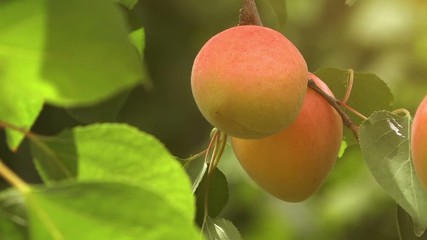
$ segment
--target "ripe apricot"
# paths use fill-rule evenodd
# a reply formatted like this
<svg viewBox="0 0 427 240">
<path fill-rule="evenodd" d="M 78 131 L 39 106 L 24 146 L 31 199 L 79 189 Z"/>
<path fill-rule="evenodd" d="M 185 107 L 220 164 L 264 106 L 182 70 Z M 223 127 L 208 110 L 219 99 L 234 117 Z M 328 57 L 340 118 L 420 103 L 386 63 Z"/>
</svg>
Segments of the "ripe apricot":
<svg viewBox="0 0 427 240">
<path fill-rule="evenodd" d="M 206 42 L 197 55 L 192 68 L 191 81 L 192 92 L 196 103 L 202 114 L 212 125 L 229 135 L 242 138 L 261 138 L 278 132 L 292 123 L 296 118 L 301 109 L 307 86 L 308 72 L 306 62 L 298 50 L 290 41 L 277 31 L 265 27 L 248 25 L 233 27 L 219 33 Z"/>
<path fill-rule="evenodd" d="M 427 191 L 427 96 L 425 96 L 423 100 L 419 106 L 414 117 L 412 125 L 411 146 L 412 156 L 412 160 L 414 165 L 415 171 L 423 186 Z"/>
<path fill-rule="evenodd" d="M 293 124 L 279 133 L 262 139 L 246 139 L 232 138 L 232 146 L 235 154 L 245 171 L 257 184 L 270 193 L 280 199 L 291 202 L 303 201 L 316 191 L 329 173 L 336 160 L 342 139 L 342 120 L 336 111 L 330 106 L 328 102 L 313 90 L 309 88 L 303 104 L 302 110 Z M 324 91 L 331 95 L 332 93 L 324 82 L 319 79 L 313 74 L 309 73 L 309 77 Z"/>
</svg>

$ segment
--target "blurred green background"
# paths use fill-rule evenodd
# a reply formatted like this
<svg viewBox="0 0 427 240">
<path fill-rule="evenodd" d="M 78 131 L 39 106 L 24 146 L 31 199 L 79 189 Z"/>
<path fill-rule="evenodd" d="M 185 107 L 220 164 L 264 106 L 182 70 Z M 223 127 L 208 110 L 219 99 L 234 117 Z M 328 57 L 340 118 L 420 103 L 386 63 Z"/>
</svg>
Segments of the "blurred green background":
<svg viewBox="0 0 427 240">
<path fill-rule="evenodd" d="M 346 6 L 343 0 L 297 1 L 270 0 L 257 0 L 258 6 L 265 26 L 279 30 L 296 45 L 304 56 L 311 72 L 326 67 L 351 68 L 359 72 L 375 73 L 388 83 L 395 97 L 394 108 L 406 108 L 413 113 L 421 100 L 427 93 L 427 3 L 423 0 L 383 0 L 357 1 L 353 7 Z M 152 84 L 151 88 L 140 87 L 122 95 L 129 95 L 117 117 L 117 121 L 131 124 L 159 138 L 175 156 L 184 158 L 201 151 L 207 146 L 211 127 L 202 117 L 191 96 L 190 79 L 192 61 L 204 42 L 219 31 L 237 25 L 241 0 L 140 0 L 134 10 L 127 13 L 131 28 L 144 27 L 146 32 L 145 63 L 148 77 Z M 321 189 L 307 201 L 300 203 L 286 203 L 272 197 L 256 186 L 242 170 L 229 148 L 219 166 L 228 178 L 230 189 L 230 200 L 222 216 L 232 221 L 240 231 L 244 239 L 314 239 L 318 240 L 327 239 L 398 239 L 396 224 L 396 205 L 385 194 L 370 175 L 357 147 L 351 147 L 337 163 L 335 168 Z M 68 110 L 45 106 L 33 129 L 37 133 L 50 135 L 82 123 L 72 117 Z M 0 155 L 17 173 L 29 182 L 39 182 L 38 178 L 33 169 L 26 141 L 16 154 L 9 152 L 1 140 Z M 110 100 L 115 102 L 123 100 L 123 96 Z M 113 119 L 104 118 L 94 120 L 109 121 Z M 0 138 L 4 140 L 4 133 L 0 132 Z"/>
</svg>

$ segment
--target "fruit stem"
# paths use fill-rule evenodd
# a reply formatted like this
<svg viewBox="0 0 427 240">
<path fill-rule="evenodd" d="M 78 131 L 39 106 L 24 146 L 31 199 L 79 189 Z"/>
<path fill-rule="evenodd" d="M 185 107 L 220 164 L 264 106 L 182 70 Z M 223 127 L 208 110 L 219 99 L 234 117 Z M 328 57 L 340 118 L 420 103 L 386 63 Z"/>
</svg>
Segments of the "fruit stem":
<svg viewBox="0 0 427 240">
<path fill-rule="evenodd" d="M 254 25 L 263 26 L 262 22 L 259 15 L 255 0 L 243 0 L 243 4 L 241 9 L 240 10 L 239 21 L 239 25 Z"/>
<path fill-rule="evenodd" d="M 312 89 L 322 96 L 337 112 L 341 117 L 344 125 L 351 130 L 356 140 L 359 141 L 358 136 L 359 125 L 354 124 L 350 117 L 342 110 L 338 104 L 336 99 L 325 92 L 320 88 L 317 86 L 315 82 L 311 79 L 309 79 L 308 82 L 308 87 Z"/>
</svg>

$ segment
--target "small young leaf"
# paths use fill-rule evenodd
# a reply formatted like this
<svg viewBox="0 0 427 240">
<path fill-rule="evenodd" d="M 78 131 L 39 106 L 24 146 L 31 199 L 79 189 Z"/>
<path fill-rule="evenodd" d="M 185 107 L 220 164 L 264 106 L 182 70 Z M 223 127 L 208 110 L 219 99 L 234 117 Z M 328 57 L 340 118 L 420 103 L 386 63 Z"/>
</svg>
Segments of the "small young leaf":
<svg viewBox="0 0 427 240">
<path fill-rule="evenodd" d="M 204 233 L 207 239 L 210 240 L 240 240 L 242 239 L 240 233 L 237 228 L 233 225 L 233 223 L 228 220 L 222 218 L 218 218 L 214 219 L 209 217 L 206 223 L 206 225 L 204 229 Z"/>
<path fill-rule="evenodd" d="M 427 229 L 427 192 L 423 190 L 415 174 L 411 159 L 410 146 L 410 128 L 412 121 L 410 116 L 401 116 L 385 111 L 376 111 L 360 126 L 359 137 L 362 153 L 372 174 L 378 182 L 384 189 L 412 218 L 416 235 L 419 236 Z"/>
<path fill-rule="evenodd" d="M 145 45 L 145 35 L 144 28 L 139 28 L 139 29 L 132 31 L 129 36 L 132 44 L 136 47 L 141 58 L 143 58 L 143 56 Z"/>
<path fill-rule="evenodd" d="M 409 215 L 406 211 L 399 206 L 397 206 L 397 221 L 399 237 L 400 240 L 427 240 L 427 233 L 424 233 L 422 236 L 418 237 L 415 235 L 411 217 Z"/>
<path fill-rule="evenodd" d="M 197 211 L 196 222 L 202 225 L 204 215 L 205 201 L 206 194 L 208 194 L 208 215 L 213 218 L 217 217 L 224 207 L 228 201 L 229 194 L 228 191 L 228 183 L 226 178 L 224 174 L 217 168 L 216 168 L 213 173 L 209 182 L 209 185 L 207 185 L 208 181 L 208 173 L 207 170 L 195 193 L 196 195 L 196 203 Z"/>
<path fill-rule="evenodd" d="M 189 178 L 181 166 L 167 150 L 157 139 L 130 126 L 122 124 L 97 124 L 84 127 L 77 127 L 69 131 L 65 131 L 55 137 L 31 138 L 31 147 L 35 161 L 41 175 L 47 183 L 69 178 L 76 178 L 80 180 L 115 181 L 143 187 L 163 196 L 189 219 L 194 219 L 194 198 L 191 191 Z"/>
<path fill-rule="evenodd" d="M 45 189 L 34 190 L 25 194 L 29 218 L 29 226 L 32 240 L 57 239 L 80 239 L 84 240 L 123 239 L 200 239 L 200 235 L 192 220 L 188 219 L 183 212 L 178 211 L 168 200 L 149 189 L 118 183 L 91 183 L 87 182 L 67 185 L 59 185 Z"/>
</svg>

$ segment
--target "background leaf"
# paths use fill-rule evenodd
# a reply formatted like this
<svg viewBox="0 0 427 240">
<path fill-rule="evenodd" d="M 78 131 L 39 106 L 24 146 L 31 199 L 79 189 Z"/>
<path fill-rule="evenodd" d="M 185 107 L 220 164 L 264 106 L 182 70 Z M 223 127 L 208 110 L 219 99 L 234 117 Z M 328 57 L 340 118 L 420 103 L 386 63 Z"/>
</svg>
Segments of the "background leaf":
<svg viewBox="0 0 427 240">
<path fill-rule="evenodd" d="M 346 0 L 345 3 L 347 5 L 351 7 L 352 6 L 358 1 L 356 0 Z"/>
<path fill-rule="evenodd" d="M 264 12 L 265 13 L 261 15 L 261 19 L 263 20 L 263 25 L 271 27 L 276 29 L 279 31 L 284 32 L 286 23 L 287 21 L 288 14 L 287 13 L 287 9 L 286 0 L 268 0 L 266 1 L 258 1 L 257 4 L 260 10 L 260 12 Z"/>
<path fill-rule="evenodd" d="M 163 196 L 149 190 L 134 186 L 116 183 L 86 183 L 58 186 L 51 188 L 38 190 L 30 192 L 25 195 L 28 205 L 28 210 L 31 233 L 31 239 L 37 240 L 54 239 L 75 239 L 75 238 L 92 240 L 99 239 L 194 239 L 200 239 L 200 235 L 191 220 L 186 217 L 184 213 L 179 211 Z"/>
<path fill-rule="evenodd" d="M 31 148 L 39 170 L 45 181 L 50 182 L 70 178 L 67 173 L 81 181 L 93 180 L 102 181 L 116 181 L 142 187 L 163 196 L 185 216 L 190 219 L 194 219 L 194 198 L 191 191 L 189 178 L 181 166 L 160 142 L 153 137 L 127 125 L 121 124 L 98 124 L 84 127 L 77 127 L 69 131 L 65 131 L 55 137 L 32 139 Z M 65 167 L 65 171 L 57 166 Z M 62 172 L 62 176 L 57 175 Z"/>
<path fill-rule="evenodd" d="M 347 104 L 365 116 L 371 115 L 374 111 L 383 110 L 390 110 L 393 99 L 393 96 L 389 88 L 385 82 L 376 75 L 369 73 L 363 73 L 355 72 L 354 74 L 352 91 L 348 100 Z M 343 99 L 348 83 L 349 72 L 347 69 L 329 68 L 324 68 L 316 71 L 315 74 L 327 84 L 337 99 Z M 344 130 L 344 136 L 348 145 L 355 144 L 356 142 L 351 132 L 346 127 Z M 356 124 L 360 124 L 363 120 L 358 116 L 343 108 L 349 116 Z"/>
<path fill-rule="evenodd" d="M 423 190 L 415 174 L 411 159 L 410 146 L 410 128 L 412 121 L 410 116 L 400 116 L 384 111 L 379 111 L 372 114 L 369 119 L 362 123 L 359 133 L 361 150 L 370 170 L 377 181 L 392 198 L 412 217 L 414 225 L 415 233 L 419 236 L 427 229 L 427 192 Z"/>
<path fill-rule="evenodd" d="M 137 53 L 128 38 L 128 30 L 124 20 L 117 6 L 111 1 L 96 0 L 92 1 L 79 0 L 71 1 L 35 0 L 33 1 L 9 1 L 2 3 L 0 10 L 0 74 L 0 120 L 9 122 L 20 127 L 27 129 L 31 127 L 41 110 L 44 100 L 55 105 L 66 106 L 75 106 L 92 104 L 138 84 L 142 76 L 141 63 Z M 22 135 L 8 131 L 8 143 L 11 149 L 16 149 L 22 139 Z"/>
<path fill-rule="evenodd" d="M 137 4 L 138 0 L 116 0 L 117 3 L 119 3 L 128 8 L 131 9 Z"/>
<path fill-rule="evenodd" d="M 224 174 L 217 168 L 213 172 L 210 182 L 209 186 L 207 186 L 207 175 L 208 171 L 206 171 L 195 193 L 196 197 L 196 205 L 197 209 L 196 222 L 202 225 L 204 214 L 204 204 L 206 193 L 206 189 L 209 188 L 208 195 L 208 211 L 209 217 L 216 218 L 220 213 L 228 201 L 229 196 L 228 187 L 228 183 L 226 178 Z"/>
</svg>

